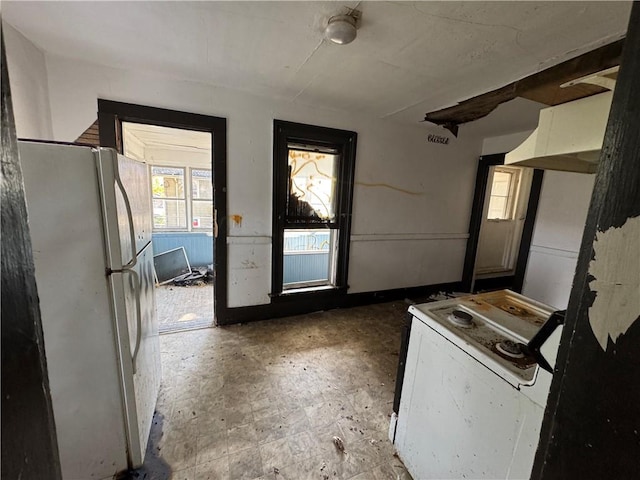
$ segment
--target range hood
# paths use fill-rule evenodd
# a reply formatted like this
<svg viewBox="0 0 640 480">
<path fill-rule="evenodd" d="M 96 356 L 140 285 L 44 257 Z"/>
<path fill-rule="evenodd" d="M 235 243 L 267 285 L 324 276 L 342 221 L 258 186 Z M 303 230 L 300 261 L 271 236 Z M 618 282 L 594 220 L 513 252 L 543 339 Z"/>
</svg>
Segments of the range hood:
<svg viewBox="0 0 640 480">
<path fill-rule="evenodd" d="M 538 127 L 521 145 L 506 155 L 505 165 L 585 173 L 595 173 L 601 150 L 612 100 L 613 92 L 609 91 L 556 106 L 545 108 L 540 111 Z"/>
</svg>

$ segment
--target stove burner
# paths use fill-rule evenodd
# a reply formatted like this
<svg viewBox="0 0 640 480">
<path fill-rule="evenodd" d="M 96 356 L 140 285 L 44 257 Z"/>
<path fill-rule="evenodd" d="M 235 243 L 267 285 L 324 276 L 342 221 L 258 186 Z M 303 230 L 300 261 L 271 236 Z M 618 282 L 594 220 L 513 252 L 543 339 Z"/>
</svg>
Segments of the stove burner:
<svg viewBox="0 0 640 480">
<path fill-rule="evenodd" d="M 522 351 L 522 344 L 509 340 L 502 340 L 495 345 L 497 351 L 506 356 L 512 358 L 521 358 L 526 357 Z"/>
<path fill-rule="evenodd" d="M 453 310 L 449 316 L 448 315 L 448 320 L 455 325 L 461 327 L 465 328 L 469 328 L 473 326 L 473 322 L 472 321 L 473 317 L 469 313 L 459 310 Z"/>
</svg>

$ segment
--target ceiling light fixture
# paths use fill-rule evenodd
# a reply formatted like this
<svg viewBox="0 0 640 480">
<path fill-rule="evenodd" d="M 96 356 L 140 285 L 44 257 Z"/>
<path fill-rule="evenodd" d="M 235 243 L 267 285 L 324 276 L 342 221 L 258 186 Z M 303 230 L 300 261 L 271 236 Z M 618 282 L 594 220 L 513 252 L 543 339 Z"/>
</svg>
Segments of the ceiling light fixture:
<svg viewBox="0 0 640 480">
<path fill-rule="evenodd" d="M 356 18 L 350 15 L 338 15 L 330 18 L 327 26 L 325 30 L 325 37 L 332 42 L 340 45 L 344 45 L 352 42 L 356 37 L 357 33 Z"/>
</svg>

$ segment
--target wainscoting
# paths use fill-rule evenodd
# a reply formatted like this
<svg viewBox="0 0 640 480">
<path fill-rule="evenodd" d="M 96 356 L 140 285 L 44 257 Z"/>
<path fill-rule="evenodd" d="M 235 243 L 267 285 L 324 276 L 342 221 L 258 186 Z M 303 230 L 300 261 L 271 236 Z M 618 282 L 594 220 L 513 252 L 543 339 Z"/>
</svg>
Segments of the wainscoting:
<svg viewBox="0 0 640 480">
<path fill-rule="evenodd" d="M 206 266 L 214 263 L 214 239 L 213 235 L 202 232 L 169 232 L 165 233 L 153 233 L 152 238 L 154 255 L 180 247 L 184 247 L 191 267 Z"/>
</svg>

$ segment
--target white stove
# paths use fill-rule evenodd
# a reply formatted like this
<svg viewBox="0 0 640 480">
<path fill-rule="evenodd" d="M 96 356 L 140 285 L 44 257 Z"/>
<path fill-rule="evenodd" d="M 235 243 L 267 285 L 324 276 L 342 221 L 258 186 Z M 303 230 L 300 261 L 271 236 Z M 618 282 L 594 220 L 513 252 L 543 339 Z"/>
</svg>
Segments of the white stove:
<svg viewBox="0 0 640 480">
<path fill-rule="evenodd" d="M 390 433 L 400 456 L 415 479 L 474 478 L 529 478 L 552 375 L 539 366 L 537 349 L 531 347 L 539 344 L 541 328 L 553 314 L 552 308 L 508 290 L 410 306 L 409 313 L 413 315 L 399 405 Z M 560 333 L 558 328 L 544 344 L 543 350 L 554 364 Z"/>
<path fill-rule="evenodd" d="M 426 322 L 437 332 L 478 360 L 515 387 L 534 384 L 537 370 L 537 360 L 523 352 L 522 346 L 530 341 L 553 312 L 552 308 L 508 290 L 503 290 L 498 292 L 494 292 L 411 306 L 409 311 L 414 317 Z M 510 355 L 509 350 L 516 349 L 516 353 Z M 467 321 L 458 320 L 460 316 L 464 317 Z"/>
</svg>

